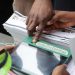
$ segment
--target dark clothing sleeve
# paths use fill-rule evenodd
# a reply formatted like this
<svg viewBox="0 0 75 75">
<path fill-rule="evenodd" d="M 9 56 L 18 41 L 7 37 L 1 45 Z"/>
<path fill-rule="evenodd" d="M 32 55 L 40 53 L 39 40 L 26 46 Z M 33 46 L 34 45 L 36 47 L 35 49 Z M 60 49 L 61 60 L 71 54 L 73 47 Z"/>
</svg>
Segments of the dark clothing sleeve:
<svg viewBox="0 0 75 75">
<path fill-rule="evenodd" d="M 75 0 L 54 0 L 54 9 L 58 10 L 69 11 L 75 11 Z"/>
</svg>

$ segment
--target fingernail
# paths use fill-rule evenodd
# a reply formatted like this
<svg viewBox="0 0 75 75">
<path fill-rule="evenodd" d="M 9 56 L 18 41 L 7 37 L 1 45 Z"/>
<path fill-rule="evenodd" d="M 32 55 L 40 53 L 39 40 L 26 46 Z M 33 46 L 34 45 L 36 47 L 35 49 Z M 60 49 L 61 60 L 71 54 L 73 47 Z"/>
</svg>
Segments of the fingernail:
<svg viewBox="0 0 75 75">
<path fill-rule="evenodd" d="M 30 30 L 31 28 L 31 26 L 27 26 L 27 29 Z"/>
<path fill-rule="evenodd" d="M 37 42 L 36 39 L 33 39 L 32 42 L 35 43 Z"/>
<path fill-rule="evenodd" d="M 67 67 L 67 66 L 68 65 L 64 64 L 62 65 L 65 70 Z"/>
<path fill-rule="evenodd" d="M 29 30 L 29 27 L 26 27 L 27 30 Z"/>
<path fill-rule="evenodd" d="M 66 64 L 62 64 L 66 67 L 68 66 Z"/>
</svg>

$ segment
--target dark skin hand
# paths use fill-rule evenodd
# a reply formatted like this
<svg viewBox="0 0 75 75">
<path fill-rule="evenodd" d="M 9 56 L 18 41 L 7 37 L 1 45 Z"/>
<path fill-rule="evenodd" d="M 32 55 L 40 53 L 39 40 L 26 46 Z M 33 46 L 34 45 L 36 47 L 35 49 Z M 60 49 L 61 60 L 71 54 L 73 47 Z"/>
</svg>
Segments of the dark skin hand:
<svg viewBox="0 0 75 75">
<path fill-rule="evenodd" d="M 68 27 L 73 26 L 75 25 L 75 12 L 63 11 L 55 11 L 55 14 L 51 20 L 47 22 L 47 24 L 45 28 L 44 29 L 44 33 L 48 33 L 47 34 L 49 33 L 53 30 L 60 30 Z"/>
<path fill-rule="evenodd" d="M 26 25 L 27 24 L 27 30 L 28 30 L 29 35 L 33 35 L 34 32 L 36 31 L 36 34 L 34 35 L 33 40 L 32 42 L 37 42 L 37 41 L 42 33 L 42 32 L 46 25 L 47 22 L 50 20 L 53 14 L 53 10 L 52 10 L 52 4 L 51 4 L 51 0 L 36 0 L 34 1 L 33 5 L 30 11 L 29 16 L 28 17 Z M 36 31 L 36 27 L 37 27 L 37 31 Z M 38 26 L 38 27 L 37 26 Z"/>
<path fill-rule="evenodd" d="M 75 12 L 63 11 L 56 11 L 54 16 L 53 17 L 47 24 L 48 25 L 49 25 L 53 28 L 54 26 L 54 29 L 66 28 L 67 27 L 74 26 L 75 24 Z M 53 24 L 52 26 L 50 25 Z"/>
<path fill-rule="evenodd" d="M 66 71 L 66 67 L 67 68 L 65 64 L 61 65 L 60 65 L 56 67 L 53 71 L 52 75 L 71 75 Z"/>
</svg>

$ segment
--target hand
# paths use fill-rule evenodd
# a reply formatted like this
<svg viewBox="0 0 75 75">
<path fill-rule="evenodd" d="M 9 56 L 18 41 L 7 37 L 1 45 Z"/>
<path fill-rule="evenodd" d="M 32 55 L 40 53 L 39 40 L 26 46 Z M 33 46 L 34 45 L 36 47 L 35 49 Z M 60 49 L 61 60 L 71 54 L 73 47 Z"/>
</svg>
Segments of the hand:
<svg viewBox="0 0 75 75">
<path fill-rule="evenodd" d="M 9 45 L 5 46 L 0 46 L 0 52 L 2 49 L 6 49 L 9 53 L 12 53 L 14 48 L 16 47 L 14 46 Z"/>
<path fill-rule="evenodd" d="M 63 65 L 57 66 L 53 71 L 52 75 L 70 75 L 66 70 L 66 65 L 64 63 Z"/>
<path fill-rule="evenodd" d="M 53 14 L 51 2 L 51 0 L 35 0 L 35 1 L 30 11 L 30 13 L 28 17 L 27 23 L 25 24 L 27 24 L 27 28 L 30 35 L 31 35 L 35 32 L 33 31 L 36 31 L 36 33 L 33 39 L 33 42 L 36 42 L 39 38 L 46 24 L 51 18 Z M 37 25 L 38 27 L 37 32 L 36 29 Z"/>
<path fill-rule="evenodd" d="M 50 27 L 52 27 L 51 30 L 54 26 L 54 29 L 66 28 L 67 27 L 74 26 L 75 24 L 75 12 L 63 11 L 55 11 L 55 16 L 53 16 L 52 20 L 51 20 L 46 24 L 49 25 L 54 24 Z"/>
<path fill-rule="evenodd" d="M 54 23 L 50 25 L 46 25 L 46 26 L 43 31 L 43 33 L 47 34 L 51 34 L 49 33 L 53 32 L 57 30 L 61 30 L 67 27 L 74 26 L 75 24 L 74 22 L 68 23 L 70 22 L 65 22 L 58 21 L 54 22 Z"/>
</svg>

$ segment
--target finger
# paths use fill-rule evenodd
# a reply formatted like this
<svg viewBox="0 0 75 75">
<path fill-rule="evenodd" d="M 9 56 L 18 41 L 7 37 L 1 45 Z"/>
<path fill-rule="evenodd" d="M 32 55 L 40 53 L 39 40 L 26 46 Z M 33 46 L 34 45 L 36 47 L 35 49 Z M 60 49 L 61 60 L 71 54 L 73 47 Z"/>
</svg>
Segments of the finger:
<svg viewBox="0 0 75 75">
<path fill-rule="evenodd" d="M 66 70 L 67 66 L 65 64 L 61 64 L 63 65 L 60 65 L 54 68 L 53 73 L 52 71 L 52 75 L 69 75 L 69 74 Z"/>
<path fill-rule="evenodd" d="M 66 22 L 68 23 L 63 23 L 61 27 L 61 28 L 65 28 L 70 27 L 75 25 L 75 23 L 73 22 Z"/>
<path fill-rule="evenodd" d="M 55 32 L 57 30 L 54 25 L 55 24 L 50 24 L 52 25 L 46 25 L 44 28 L 43 33 L 46 34 L 50 34 L 51 32 Z"/>
<path fill-rule="evenodd" d="M 31 42 L 35 42 L 33 43 L 37 42 L 37 41 L 42 33 L 43 30 L 45 25 L 42 24 L 44 23 L 40 23 L 38 27 L 38 29 L 34 37 L 33 36 L 33 41 Z"/>
<path fill-rule="evenodd" d="M 5 47 L 6 50 L 10 50 L 15 48 L 15 46 L 8 45 L 6 46 Z"/>
<path fill-rule="evenodd" d="M 31 24 L 33 19 L 33 16 L 30 15 L 27 22 L 27 30 L 28 28 Z"/>
<path fill-rule="evenodd" d="M 66 66 L 68 65 L 64 64 L 59 66 L 60 68 L 60 69 L 64 70 L 68 67 Z"/>
<path fill-rule="evenodd" d="M 29 20 L 29 16 L 26 21 L 26 25 L 28 25 Z"/>
<path fill-rule="evenodd" d="M 54 23 L 59 20 L 59 21 L 65 18 L 67 18 L 65 13 L 63 12 L 57 12 L 53 17 L 52 19 L 47 22 L 47 25 L 50 25 Z"/>
<path fill-rule="evenodd" d="M 60 29 L 70 27 L 75 25 L 75 22 L 58 22 L 53 25 L 58 29 Z"/>
<path fill-rule="evenodd" d="M 0 50 L 6 49 L 4 50 L 7 50 L 10 54 L 12 51 L 15 47 L 15 46 L 8 45 L 6 46 L 0 46 Z"/>
<path fill-rule="evenodd" d="M 36 31 L 36 25 L 38 24 L 35 24 L 31 29 L 27 29 L 29 30 L 27 31 L 29 36 L 33 36 Z"/>
<path fill-rule="evenodd" d="M 33 36 L 36 31 L 35 29 L 31 31 L 28 31 L 28 35 L 31 36 Z"/>
<path fill-rule="evenodd" d="M 75 22 L 70 21 L 72 22 L 62 22 L 58 21 L 56 22 L 52 25 L 51 25 L 45 29 L 48 30 L 54 30 L 61 29 L 73 26 L 75 25 Z"/>
<path fill-rule="evenodd" d="M 65 64 L 63 64 L 58 66 L 53 70 L 56 71 L 65 71 L 67 67 L 67 65 Z"/>
<path fill-rule="evenodd" d="M 65 64 L 61 65 L 60 64 L 59 68 L 61 71 L 59 72 L 63 71 L 63 74 L 68 75 L 70 75 L 68 71 L 67 73 L 66 67 L 67 69 L 67 65 Z"/>
<path fill-rule="evenodd" d="M 75 22 L 70 21 L 72 22 L 62 22 L 58 21 L 56 22 L 52 25 L 49 26 L 49 25 L 46 26 L 44 30 L 46 31 L 44 32 L 50 34 L 48 33 L 53 32 L 53 30 L 57 30 L 65 28 L 70 27 L 75 25 Z"/>
<path fill-rule="evenodd" d="M 6 46 L 0 46 L 0 50 L 4 49 L 9 50 L 14 48 L 15 46 L 8 45 Z"/>
<path fill-rule="evenodd" d="M 30 31 L 35 29 L 37 25 L 37 17 L 35 17 L 30 25 L 29 24 L 28 30 Z"/>
<path fill-rule="evenodd" d="M 65 25 L 66 23 L 58 21 L 57 20 L 54 24 L 48 25 L 45 27 L 46 32 L 47 31 L 54 30 L 61 29 L 67 27 Z M 66 27 L 64 27 L 64 26 L 65 26 Z"/>
<path fill-rule="evenodd" d="M 60 19 L 59 15 L 55 14 L 57 15 L 54 15 L 52 19 L 47 22 L 47 25 L 50 25 L 54 23 L 58 20 Z"/>
<path fill-rule="evenodd" d="M 32 22 L 32 18 L 30 18 L 27 25 L 27 29 L 28 29 Z"/>
<path fill-rule="evenodd" d="M 56 29 L 54 25 L 55 24 L 49 25 L 51 26 L 47 25 L 44 29 L 46 31 L 55 30 Z"/>
</svg>

